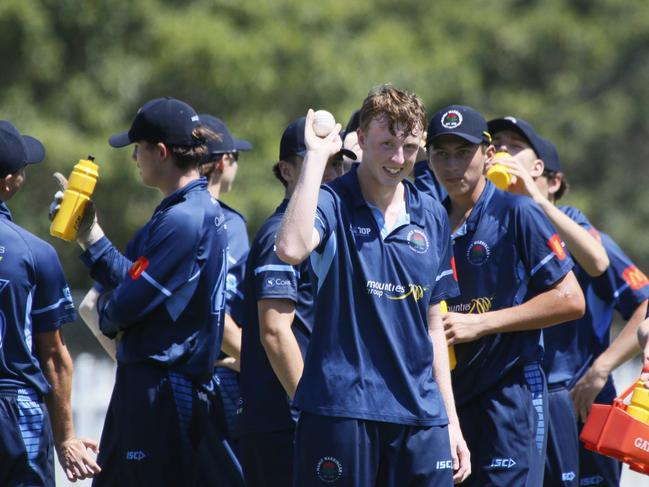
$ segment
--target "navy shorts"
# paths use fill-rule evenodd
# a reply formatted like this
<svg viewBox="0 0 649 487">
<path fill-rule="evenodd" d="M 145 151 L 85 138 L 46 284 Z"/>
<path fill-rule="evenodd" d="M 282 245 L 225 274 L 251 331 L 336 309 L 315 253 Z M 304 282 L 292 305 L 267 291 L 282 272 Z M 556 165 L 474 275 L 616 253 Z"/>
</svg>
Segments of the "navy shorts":
<svg viewBox="0 0 649 487">
<path fill-rule="evenodd" d="M 460 485 L 465 486 L 523 486 L 527 487 L 543 485 L 543 480 L 547 434 L 547 391 L 545 377 L 539 365 L 535 363 L 513 369 L 497 384 L 458 409 L 461 429 L 471 454 L 472 474 Z"/>
<path fill-rule="evenodd" d="M 412 487 L 453 486 L 453 473 L 448 430 L 447 426 L 422 427 L 355 419 L 313 415 L 302 412 L 297 426 L 295 440 L 294 487 L 302 487 L 332 485 L 354 487 L 394 487 L 407 486 Z"/>
<path fill-rule="evenodd" d="M 228 435 L 231 440 L 237 440 L 239 436 L 239 431 L 238 424 L 239 418 L 238 413 L 240 396 L 241 398 L 239 383 L 239 374 L 231 369 L 224 367 L 216 367 L 215 374 L 218 379 L 219 388 L 223 407 L 222 409 Z"/>
<path fill-rule="evenodd" d="M 46 406 L 36 392 L 29 389 L 20 389 L 12 391 L 4 390 L 0 391 L 0 486 L 55 486 L 52 431 Z"/>
<path fill-rule="evenodd" d="M 118 364 L 116 380 L 101 438 L 98 462 L 102 469 L 92 483 L 96 486 L 140 486 L 145 485 L 168 486 L 204 486 L 243 485 L 242 473 L 238 462 L 227 442 L 223 426 L 213 419 L 220 415 L 215 410 L 221 407 L 218 389 L 213 380 L 205 384 L 196 385 L 186 376 L 157 365 L 146 364 Z"/>
<path fill-rule="evenodd" d="M 615 459 L 589 450 L 580 442 L 579 454 L 580 470 L 580 486 L 618 486 L 620 482 L 620 478 L 622 469 L 622 463 Z M 610 377 L 602 390 L 596 398 L 594 403 L 611 405 L 616 395 L 615 388 L 611 377 Z M 583 423 L 578 423 L 579 434 L 583 427 Z"/>
<path fill-rule="evenodd" d="M 568 486 L 575 487 L 579 486 L 579 448 L 577 419 L 569 390 L 563 385 L 549 386 L 548 391 L 549 420 L 547 453 L 544 482 L 544 486 Z"/>
<path fill-rule="evenodd" d="M 245 435 L 240 438 L 240 453 L 246 487 L 260 487 L 291 486 L 293 477 L 294 427 L 282 431 Z"/>
</svg>

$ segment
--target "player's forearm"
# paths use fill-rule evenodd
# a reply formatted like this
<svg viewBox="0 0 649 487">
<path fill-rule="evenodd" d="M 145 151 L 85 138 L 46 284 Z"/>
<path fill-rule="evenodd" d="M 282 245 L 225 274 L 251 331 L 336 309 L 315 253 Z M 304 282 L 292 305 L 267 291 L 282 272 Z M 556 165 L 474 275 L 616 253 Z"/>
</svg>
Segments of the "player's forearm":
<svg viewBox="0 0 649 487">
<path fill-rule="evenodd" d="M 232 318 L 229 314 L 225 314 L 223 339 L 221 349 L 225 353 L 231 357 L 239 360 L 241 351 L 241 329 Z"/>
<path fill-rule="evenodd" d="M 74 430 L 72 418 L 71 399 L 71 390 L 73 367 L 72 361 L 66 349 L 65 353 L 55 353 L 42 363 L 44 373 L 51 387 L 50 392 L 44 397 L 48 410 L 55 444 L 57 447 L 70 438 L 74 437 Z"/>
<path fill-rule="evenodd" d="M 483 334 L 492 334 L 506 332 L 534 330 L 574 320 L 583 316 L 585 309 L 584 295 L 573 273 L 569 272 L 564 278 L 553 287 L 541 293 L 518 306 L 485 313 L 481 315 Z"/>
<path fill-rule="evenodd" d="M 293 333 L 290 327 L 274 327 L 262 329 L 261 336 L 261 341 L 272 368 L 275 374 L 290 398 L 293 399 L 300 379 L 303 372 L 304 365 L 300 349 Z"/>
<path fill-rule="evenodd" d="M 454 400 L 450 371 L 448 348 L 439 310 L 439 304 L 430 308 L 428 312 L 429 334 L 431 338 L 433 349 L 433 374 L 446 409 L 448 418 L 451 423 L 459 423 Z"/>
<path fill-rule="evenodd" d="M 607 269 L 609 265 L 609 258 L 602 244 L 595 238 L 584 228 L 564 213 L 547 199 L 539 204 L 554 226 L 574 259 L 591 277 L 596 277 L 604 273 Z"/>
<path fill-rule="evenodd" d="M 303 162 L 298 181 L 291 197 L 282 221 L 276 244 L 276 252 L 279 258 L 285 262 L 294 265 L 301 263 L 310 253 L 313 249 L 313 233 L 319 190 L 327 160 L 326 155 L 316 152 L 308 152 Z"/>
<path fill-rule="evenodd" d="M 637 339 L 638 328 L 645 318 L 647 310 L 647 299 L 642 304 L 638 306 L 618 335 L 610 345 L 594 362 L 592 367 L 608 375 L 621 365 L 640 353 L 641 349 Z"/>
</svg>

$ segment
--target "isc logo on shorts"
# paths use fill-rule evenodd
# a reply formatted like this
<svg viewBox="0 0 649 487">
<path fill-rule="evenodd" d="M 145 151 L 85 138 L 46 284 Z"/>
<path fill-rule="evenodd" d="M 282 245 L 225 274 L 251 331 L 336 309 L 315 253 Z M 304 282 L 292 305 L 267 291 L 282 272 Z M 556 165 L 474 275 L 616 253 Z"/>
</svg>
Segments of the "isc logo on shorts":
<svg viewBox="0 0 649 487">
<path fill-rule="evenodd" d="M 512 467 L 516 465 L 516 462 L 511 458 L 493 458 L 491 464 L 488 468 L 503 468 L 507 469 Z"/>
<path fill-rule="evenodd" d="M 453 468 L 452 460 L 448 460 L 444 461 L 437 461 L 436 464 L 436 470 L 440 470 L 451 469 Z"/>
<path fill-rule="evenodd" d="M 144 452 L 142 451 L 127 451 L 126 454 L 126 460 L 135 461 L 139 461 L 143 460 L 146 456 Z"/>
</svg>

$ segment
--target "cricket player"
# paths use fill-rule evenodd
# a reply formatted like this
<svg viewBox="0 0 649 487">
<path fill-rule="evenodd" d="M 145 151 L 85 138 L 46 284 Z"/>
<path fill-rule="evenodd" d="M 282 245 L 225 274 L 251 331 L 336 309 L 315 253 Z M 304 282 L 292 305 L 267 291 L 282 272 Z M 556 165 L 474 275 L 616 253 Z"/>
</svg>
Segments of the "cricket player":
<svg viewBox="0 0 649 487">
<path fill-rule="evenodd" d="M 247 487 L 291 485 L 293 477 L 293 444 L 297 412 L 291 409 L 291 403 L 303 370 L 303 362 L 312 331 L 315 311 L 308 259 L 296 266 L 283 263 L 275 254 L 275 239 L 289 199 L 294 191 L 307 149 L 304 138 L 305 128 L 305 116 L 288 125 L 281 138 L 279 160 L 272 170 L 285 189 L 285 198 L 272 215 L 262 226 L 255 237 L 247 264 L 244 290 L 245 308 L 248 312 L 243 331 L 241 372 L 242 404 L 241 430 L 242 464 Z M 322 183 L 328 183 L 343 174 L 343 156 L 355 161 L 356 156 L 353 152 L 343 149 L 330 158 L 323 175 Z"/>
<path fill-rule="evenodd" d="M 405 179 L 412 170 L 422 136 L 426 112 L 418 96 L 386 84 L 371 91 L 361 107 L 358 137 L 364 161 L 330 184 L 319 187 L 329 157 L 340 150 L 339 126 L 323 140 L 313 133 L 313 110 L 308 111 L 305 127 L 306 154 L 298 181 L 287 206 L 277 239 L 277 255 L 289 265 L 298 265 L 308 258 L 313 271 L 316 306 L 314 328 L 294 402 L 301 412 L 296 432 L 294 486 L 316 486 L 325 482 L 343 486 L 451 485 L 470 474 L 468 452 L 460 430 L 450 384 L 448 355 L 438 303 L 458 293 L 451 262 L 450 234 L 443 208 Z"/>
<path fill-rule="evenodd" d="M 16 224 L 6 203 L 21 189 L 26 179 L 26 166 L 43 161 L 46 151 L 41 142 L 31 136 L 23 135 L 9 121 L 0 121 L 0 486 L 55 486 L 53 453 L 55 448 L 61 465 L 70 481 L 90 478 L 101 470 L 87 449 L 97 452 L 95 441 L 76 438 L 70 402 L 73 364 L 61 331 L 61 326 L 76 319 L 74 304 L 57 255 L 53 247 Z"/>
<path fill-rule="evenodd" d="M 228 241 L 228 270 L 226 284 L 225 318 L 221 360 L 226 366 L 217 366 L 216 373 L 220 388 L 229 435 L 236 449 L 236 442 L 238 438 L 237 412 L 240 395 L 238 364 L 241 348 L 241 327 L 243 311 L 243 296 L 242 289 L 245 265 L 249 250 L 249 241 L 245 218 L 238 212 L 220 200 L 221 195 L 230 191 L 236 178 L 240 153 L 252 149 L 250 142 L 234 138 L 222 120 L 209 114 L 200 114 L 200 121 L 217 135 L 218 139 L 208 141 L 208 154 L 199 166 L 200 174 L 207 179 L 208 189 L 214 198 L 218 199 L 225 218 Z"/>
<path fill-rule="evenodd" d="M 495 152 L 486 122 L 480 113 L 467 106 L 452 105 L 435 112 L 428 125 L 427 140 L 430 165 L 449 195 L 443 202 L 449 217 L 460 296 L 448 300 L 449 313 L 442 317 L 448 343 L 454 346 L 458 364 L 451 375 L 461 426 L 471 452 L 473 474 L 465 483 L 472 486 L 495 485 L 542 486 L 546 443 L 547 399 L 546 382 L 540 363 L 542 356 L 541 328 L 581 317 L 584 312 L 584 298 L 571 268 L 573 264 L 560 237 L 537 205 L 527 198 L 498 190 L 485 177 L 485 165 Z"/>
<path fill-rule="evenodd" d="M 171 98 L 158 98 L 148 102 L 139 109 L 129 130 L 111 137 L 108 142 L 115 148 L 134 144 L 133 157 L 137 164 L 143 184 L 160 190 L 164 197 L 148 222 L 136 233 L 123 254 L 114 247 L 92 215 L 85 219 L 76 241 L 84 250 L 81 259 L 89 267 L 92 278 L 102 286 L 97 305 L 100 331 L 111 338 L 120 337 L 117 349 L 117 375 L 101 439 L 98 461 L 103 471 L 95 478 L 94 485 L 241 485 L 240 474 L 222 446 L 223 432 L 216 429 L 214 408 L 220 407 L 212 377 L 222 338 L 225 296 L 227 239 L 224 216 L 217 200 L 208 192 L 206 180 L 199 175 L 198 164 L 207 153 L 207 140 L 215 135 L 202 126 L 195 111 L 184 102 Z"/>
<path fill-rule="evenodd" d="M 499 159 L 517 179 L 514 191 L 531 197 L 551 220 L 575 261 L 574 271 L 586 298 L 586 313 L 581 319 L 545 329 L 543 366 L 548 379 L 549 419 L 549 434 L 544 484 L 548 486 L 619 485 L 621 466 L 619 461 L 585 449 L 578 441 L 579 433 L 593 402 L 610 404 L 616 394 L 611 375 L 612 371 L 640 351 L 635 338 L 638 326 L 645 316 L 649 294 L 649 281 L 608 235 L 598 232 L 578 208 L 556 205 L 567 187 L 556 148 L 552 143 L 538 136 L 531 124 L 517 117 L 510 116 L 490 121 L 488 125 L 497 150 L 510 154 L 510 160 Z M 610 344 L 609 335 L 615 309 L 628 321 L 626 325 L 614 342 Z"/>
</svg>

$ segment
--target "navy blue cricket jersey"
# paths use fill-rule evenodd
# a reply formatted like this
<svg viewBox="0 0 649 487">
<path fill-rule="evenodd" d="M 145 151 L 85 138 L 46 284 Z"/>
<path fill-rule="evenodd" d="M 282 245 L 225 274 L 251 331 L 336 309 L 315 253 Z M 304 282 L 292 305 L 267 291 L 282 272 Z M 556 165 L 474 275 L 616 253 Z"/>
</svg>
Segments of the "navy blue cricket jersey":
<svg viewBox="0 0 649 487">
<path fill-rule="evenodd" d="M 40 395 L 46 395 L 51 389 L 41 370 L 38 359 L 33 350 L 33 333 L 56 331 L 63 325 L 76 319 L 75 307 L 58 257 L 53 247 L 11 221 L 11 214 L 3 202 L 0 206 L 0 389 L 19 389 L 28 388 L 36 390 Z"/>
<path fill-rule="evenodd" d="M 599 238 L 609 257 L 610 265 L 606 272 L 600 276 L 594 278 L 588 275 L 577 262 L 574 270 L 586 299 L 586 313 L 581 319 L 544 329 L 545 353 L 543 363 L 550 385 L 565 382 L 569 389 L 580 379 L 594 361 L 609 345 L 609 332 L 615 309 L 627 320 L 642 302 L 649 298 L 649 281 L 646 275 L 642 273 L 608 235 L 596 231 L 584 215 L 576 208 L 564 206 L 560 210 Z"/>
<path fill-rule="evenodd" d="M 256 302 L 263 299 L 286 299 L 294 302 L 296 306 L 292 329 L 304 358 L 313 327 L 314 311 L 313 294 L 307 260 L 298 266 L 291 266 L 280 260 L 275 253 L 275 239 L 289 200 L 284 200 L 271 217 L 262 225 L 255 238 L 250 251 L 244 283 L 244 289 L 246 316 L 243 329 L 241 361 L 241 370 L 242 418 L 240 426 L 242 434 L 254 434 L 284 430 L 294 427 L 295 423 L 291 415 L 287 394 L 273 371 L 260 339 L 260 329 Z"/>
<path fill-rule="evenodd" d="M 117 362 L 128 363 L 152 361 L 200 380 L 207 380 L 212 374 L 222 339 L 225 296 L 227 238 L 224 217 L 218 201 L 209 194 L 205 178 L 201 178 L 190 183 L 163 199 L 148 223 L 138 231 L 127 246 L 126 255 L 122 255 L 105 236 L 80 256 L 91 270 L 91 276 L 101 284 L 106 291 L 99 300 L 100 327 L 105 334 L 113 337 L 119 330 L 124 332 L 118 346 Z"/>
<path fill-rule="evenodd" d="M 551 287 L 571 270 L 573 263 L 556 231 L 542 211 L 531 198 L 497 190 L 491 182 L 488 183 L 466 221 L 453 235 L 453 250 L 461 295 L 448 301 L 449 311 L 464 313 L 481 313 L 516 306 Z M 496 384 L 515 366 L 542 360 L 541 329 L 487 335 L 475 341 L 456 345 L 457 366 L 452 373 L 455 401 L 461 405 Z"/>
<path fill-rule="evenodd" d="M 430 306 L 458 294 L 451 262 L 450 232 L 443 208 L 428 196 L 418 191 L 411 182 L 405 181 L 406 212 L 392 230 L 386 231 L 381 216 L 368 205 L 362 196 L 357 174 L 358 168 L 353 167 L 351 171 L 320 189 L 315 225 L 322 240 L 310 258 L 317 295 L 314 329 L 307 353 L 304 372 L 294 401 L 299 409 L 319 415 L 364 419 L 409 425 L 430 426 L 447 424 L 446 411 L 432 372 L 433 350 L 427 324 L 427 311 Z"/>
<path fill-rule="evenodd" d="M 243 306 L 243 293 L 242 289 L 246 262 L 249 250 L 249 240 L 247 231 L 245 218 L 238 212 L 226 204 L 219 200 L 220 205 L 224 215 L 228 240 L 228 249 L 227 253 L 228 265 L 228 270 L 226 284 L 226 312 L 234 319 L 236 323 L 241 324 L 244 315 Z"/>
<path fill-rule="evenodd" d="M 444 187 L 438 181 L 434 173 L 430 168 L 427 159 L 416 163 L 414 167 L 414 182 L 416 187 L 420 190 L 428 194 L 441 203 L 448 195 L 448 194 Z"/>
</svg>

